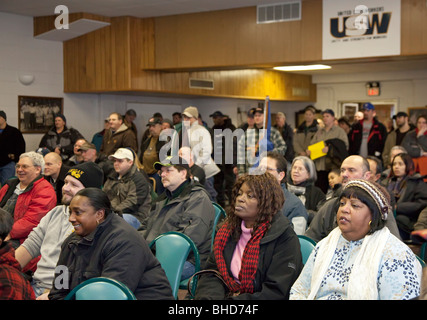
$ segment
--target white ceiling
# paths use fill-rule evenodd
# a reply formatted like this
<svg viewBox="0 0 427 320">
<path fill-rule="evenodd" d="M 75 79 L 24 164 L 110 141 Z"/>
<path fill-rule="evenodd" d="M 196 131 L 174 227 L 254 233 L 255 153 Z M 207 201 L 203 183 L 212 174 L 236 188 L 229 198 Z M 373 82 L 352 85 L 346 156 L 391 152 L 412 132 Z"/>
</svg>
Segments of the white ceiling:
<svg viewBox="0 0 427 320">
<path fill-rule="evenodd" d="M 69 13 L 80 12 L 92 13 L 104 16 L 119 16 L 152 17 L 227 9 L 290 1 L 293 0 L 60 0 L 0 0 L 0 12 L 4 12 L 21 15 L 30 16 L 39 16 L 54 15 L 56 6 L 60 5 L 64 5 L 68 7 Z M 379 59 L 373 59 L 353 60 L 350 62 L 333 62 L 329 63 L 333 66 L 332 70 L 301 72 L 307 74 L 329 74 L 386 72 L 402 70 L 414 70 L 427 69 L 427 59 L 425 55 L 424 57 L 398 58 L 391 58 L 386 61 Z M 62 42 L 63 39 L 56 39 Z"/>
<path fill-rule="evenodd" d="M 55 7 L 59 5 L 64 5 L 68 7 L 70 13 L 80 12 L 84 12 L 112 17 L 117 16 L 153 17 L 188 13 L 219 10 L 268 4 L 290 1 L 291 0 L 60 0 L 0 0 L 0 11 L 22 15 L 31 16 L 39 16 L 54 15 Z"/>
</svg>

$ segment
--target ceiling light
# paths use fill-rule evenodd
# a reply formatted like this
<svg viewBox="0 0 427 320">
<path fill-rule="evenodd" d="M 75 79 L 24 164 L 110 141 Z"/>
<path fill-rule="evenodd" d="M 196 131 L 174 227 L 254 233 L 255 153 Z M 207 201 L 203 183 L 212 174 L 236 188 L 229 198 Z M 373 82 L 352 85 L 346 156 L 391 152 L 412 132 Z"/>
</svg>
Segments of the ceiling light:
<svg viewBox="0 0 427 320">
<path fill-rule="evenodd" d="M 315 65 L 302 65 L 288 66 L 284 66 L 274 67 L 275 70 L 284 71 L 305 71 L 318 70 L 322 70 L 331 69 L 331 66 L 330 66 L 319 64 Z"/>
</svg>

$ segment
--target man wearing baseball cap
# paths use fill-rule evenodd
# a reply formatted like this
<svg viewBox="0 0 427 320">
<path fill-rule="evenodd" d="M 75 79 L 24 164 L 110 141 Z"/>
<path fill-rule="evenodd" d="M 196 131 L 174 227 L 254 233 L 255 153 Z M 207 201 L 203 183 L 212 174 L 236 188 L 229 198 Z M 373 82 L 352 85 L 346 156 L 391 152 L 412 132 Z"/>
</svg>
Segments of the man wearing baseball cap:
<svg viewBox="0 0 427 320">
<path fill-rule="evenodd" d="M 392 148 L 397 145 L 402 145 L 403 139 L 408 132 L 417 128 L 413 124 L 409 123 L 409 118 L 407 113 L 403 112 L 399 112 L 392 118 L 395 120 L 397 128 L 389 133 L 386 140 L 384 148 L 382 157 L 384 168 L 386 168 L 389 166 L 392 159 L 390 159 L 390 153 Z"/>
<path fill-rule="evenodd" d="M 22 134 L 18 129 L 7 124 L 7 117 L 5 112 L 1 109 L 0 114 L 0 181 L 0 186 L 4 185 L 5 181 L 15 175 L 15 165 L 18 161 L 21 154 L 25 152 L 25 141 Z"/>
<path fill-rule="evenodd" d="M 154 167 L 161 172 L 161 176 L 163 184 L 166 189 L 164 193 L 159 196 L 147 219 L 142 224 L 139 231 L 149 243 L 159 235 L 165 232 L 172 231 L 182 232 L 191 238 L 196 245 L 200 255 L 201 266 L 206 261 L 211 249 L 211 239 L 212 227 L 215 214 L 214 208 L 207 192 L 204 187 L 190 178 L 190 169 L 188 163 L 182 158 L 178 156 L 172 156 L 167 158 L 163 161 L 154 163 Z M 182 279 L 186 279 L 194 273 L 194 256 L 190 256 L 184 267 Z"/>
<path fill-rule="evenodd" d="M 154 169 L 153 164 L 159 160 L 159 155 L 161 148 L 168 142 L 160 139 L 160 135 L 162 130 L 162 119 L 158 117 L 152 117 L 147 124 L 148 128 L 149 134 L 148 138 L 141 143 L 140 161 L 142 164 L 145 172 L 150 178 L 154 178 L 156 181 L 156 190 L 153 191 L 160 195 L 164 190 L 164 189 L 161 183 L 161 180 L 156 170 Z"/>
<path fill-rule="evenodd" d="M 32 284 L 36 297 L 41 297 L 38 299 L 46 299 L 51 288 L 55 273 L 56 264 L 58 260 L 62 243 L 64 240 L 74 229 L 68 219 L 69 215 L 68 207 L 75 194 L 80 190 L 87 187 L 92 187 L 101 188 L 103 181 L 103 173 L 97 164 L 90 162 L 79 164 L 70 168 L 67 173 L 64 179 L 64 185 L 62 189 L 62 204 L 58 205 L 47 213 L 41 220 L 37 227 L 33 229 L 21 246 L 16 249 L 15 256 L 23 269 L 32 259 L 41 255 L 37 268 L 33 276 Z"/>
<path fill-rule="evenodd" d="M 213 138 L 214 158 L 216 159 L 216 163 L 220 170 L 214 177 L 214 187 L 217 193 L 216 200 L 217 203 L 224 207 L 226 206 L 226 199 L 231 200 L 232 187 L 233 187 L 236 177 L 233 171 L 233 167 L 237 165 L 237 137 L 233 137 L 232 143 L 226 141 L 224 134 L 224 130 L 229 129 L 233 133 L 236 128 L 232 123 L 231 119 L 220 111 L 217 111 L 210 115 L 213 119 L 214 125 L 212 128 Z M 232 162 L 226 162 L 227 158 L 232 154 Z M 222 155 L 222 157 L 218 157 L 218 155 Z"/>
<path fill-rule="evenodd" d="M 141 172 L 140 172 L 135 164 L 134 154 L 129 148 L 120 148 L 113 154 L 108 157 L 114 164 L 114 171 L 109 174 L 104 185 L 103 191 L 107 194 L 110 200 L 113 211 L 121 215 L 131 225 L 137 229 L 150 211 L 151 201 L 151 185 Z"/>
<path fill-rule="evenodd" d="M 326 153 L 326 155 L 320 158 L 314 159 L 317 173 L 317 178 L 316 185 L 326 194 L 329 186 L 328 177 L 329 172 L 333 169 L 339 169 L 342 161 L 349 155 L 347 151 L 349 146 L 347 135 L 343 129 L 335 124 L 335 114 L 333 110 L 329 109 L 326 109 L 321 112 L 323 118 L 324 126 L 323 128 L 319 128 L 311 140 L 310 144 L 314 144 L 324 140 L 325 147 L 322 151 Z M 305 152 L 310 156 L 310 151 L 308 150 Z"/>
<path fill-rule="evenodd" d="M 375 117 L 376 113 L 374 105 L 368 102 L 363 104 L 362 108 L 364 115 L 364 119 L 354 123 L 349 134 L 349 155 L 360 155 L 365 158 L 369 155 L 377 157 L 381 160 L 384 147 L 387 136 L 387 131 L 384 125 Z"/>
</svg>

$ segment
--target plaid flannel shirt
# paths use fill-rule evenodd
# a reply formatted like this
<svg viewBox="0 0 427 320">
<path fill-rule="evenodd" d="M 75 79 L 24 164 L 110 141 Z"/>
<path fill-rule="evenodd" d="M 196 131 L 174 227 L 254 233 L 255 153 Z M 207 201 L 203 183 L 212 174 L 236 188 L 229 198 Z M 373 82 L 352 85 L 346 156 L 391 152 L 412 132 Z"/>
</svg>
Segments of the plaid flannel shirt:
<svg viewBox="0 0 427 320">
<path fill-rule="evenodd" d="M 35 295 L 33 290 L 30 284 L 23 276 L 21 272 L 21 268 L 18 262 L 15 258 L 14 250 L 9 244 L 5 244 L 0 250 L 0 300 L 35 300 Z"/>
<path fill-rule="evenodd" d="M 242 135 L 238 142 L 237 163 L 238 173 L 241 174 L 247 173 L 252 166 L 258 162 L 258 157 L 253 154 L 253 147 L 258 144 L 259 136 L 260 129 L 248 129 L 245 133 L 245 135 Z M 270 137 L 270 141 L 273 145 L 273 151 L 278 153 L 284 156 L 286 152 L 287 147 L 285 142 L 282 136 L 279 131 L 275 128 L 271 126 Z"/>
</svg>

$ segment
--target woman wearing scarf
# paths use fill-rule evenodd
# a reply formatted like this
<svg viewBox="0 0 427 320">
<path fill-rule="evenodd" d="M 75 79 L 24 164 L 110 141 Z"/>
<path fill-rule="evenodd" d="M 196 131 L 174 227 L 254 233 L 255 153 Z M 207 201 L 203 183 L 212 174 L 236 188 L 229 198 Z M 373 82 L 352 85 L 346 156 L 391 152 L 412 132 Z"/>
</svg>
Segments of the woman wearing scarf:
<svg viewBox="0 0 427 320">
<path fill-rule="evenodd" d="M 427 205 L 427 184 L 423 181 L 423 177 L 419 174 L 414 172 L 414 164 L 410 155 L 404 153 L 400 153 L 393 158 L 392 160 L 390 173 L 388 179 L 384 182 L 388 190 L 395 200 L 396 204 L 396 220 L 400 233 L 402 239 L 405 240 L 409 239 L 410 234 L 414 229 L 414 224 L 417 220 L 420 213 Z"/>
<path fill-rule="evenodd" d="M 213 269 L 219 271 L 224 282 L 212 274 L 205 274 L 200 277 L 195 297 L 197 299 L 224 299 L 228 298 L 250 300 L 260 299 L 265 300 L 288 299 L 290 289 L 302 269 L 302 260 L 298 238 L 288 221 L 280 212 L 284 202 L 283 192 L 277 180 L 269 173 L 254 175 L 244 174 L 238 178 L 233 188 L 231 205 L 225 221 L 217 233 L 214 243 L 213 251 L 207 261 L 205 269 Z"/>
<path fill-rule="evenodd" d="M 422 268 L 412 250 L 390 233 L 385 224 L 388 215 L 392 213 L 389 194 L 383 187 L 376 183 L 365 180 L 352 180 L 343 188 L 343 192 L 340 198 L 340 205 L 337 215 L 338 226 L 325 238 L 319 242 L 311 254 L 298 279 L 292 287 L 290 296 L 291 300 L 306 299 L 324 299 L 335 300 L 339 299 L 360 300 L 395 300 L 410 299 L 419 296 Z"/>
<path fill-rule="evenodd" d="M 287 189 L 298 197 L 303 203 L 309 214 L 308 224 L 310 223 L 317 211 L 318 204 L 325 202 L 326 196 L 320 188 L 314 185 L 317 179 L 316 168 L 314 162 L 309 158 L 305 156 L 296 156 L 291 165 L 290 178 L 287 184 Z"/>
</svg>

